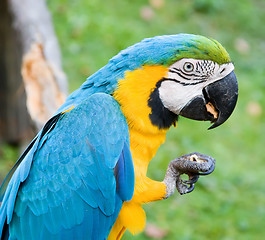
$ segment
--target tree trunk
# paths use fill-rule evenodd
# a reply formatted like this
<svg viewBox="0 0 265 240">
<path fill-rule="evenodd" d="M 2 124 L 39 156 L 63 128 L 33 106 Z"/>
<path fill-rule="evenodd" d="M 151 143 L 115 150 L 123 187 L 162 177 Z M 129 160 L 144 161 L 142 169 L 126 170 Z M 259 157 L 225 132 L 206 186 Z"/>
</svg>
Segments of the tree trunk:
<svg viewBox="0 0 265 240">
<path fill-rule="evenodd" d="M 60 53 L 58 43 L 53 28 L 52 21 L 44 0 L 1 0 L 0 3 L 0 140 L 16 144 L 32 138 L 35 134 L 43 125 L 55 112 L 60 105 L 64 102 L 67 91 L 67 83 L 65 75 L 62 70 Z"/>
</svg>

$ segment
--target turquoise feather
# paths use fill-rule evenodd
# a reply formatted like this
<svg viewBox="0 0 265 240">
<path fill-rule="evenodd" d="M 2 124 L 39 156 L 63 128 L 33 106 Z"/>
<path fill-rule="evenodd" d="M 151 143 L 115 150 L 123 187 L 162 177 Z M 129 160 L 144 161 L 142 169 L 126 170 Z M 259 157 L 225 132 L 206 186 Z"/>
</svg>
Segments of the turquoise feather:
<svg viewBox="0 0 265 240">
<path fill-rule="evenodd" d="M 82 239 L 90 235 L 92 239 L 106 239 L 118 215 L 124 199 L 131 199 L 134 188 L 134 173 L 131 155 L 128 149 L 129 143 L 129 137 L 128 126 L 117 102 L 110 96 L 102 93 L 93 95 L 69 112 L 62 114 L 52 126 L 52 130 L 48 129 L 42 138 L 38 138 L 35 144 L 23 160 L 15 172 L 8 186 L 0 212 L 2 228 L 6 218 L 9 225 L 9 238 L 14 239 L 37 239 L 58 239 Z M 114 169 L 121 155 L 127 167 L 118 169 L 123 176 L 128 174 L 127 185 L 122 185 L 115 180 Z M 116 187 L 117 182 L 122 189 L 123 195 L 119 196 Z M 107 137 L 101 129 L 108 128 Z M 24 230 L 32 226 L 28 232 Z M 115 140 L 110 136 L 115 135 Z"/>
</svg>

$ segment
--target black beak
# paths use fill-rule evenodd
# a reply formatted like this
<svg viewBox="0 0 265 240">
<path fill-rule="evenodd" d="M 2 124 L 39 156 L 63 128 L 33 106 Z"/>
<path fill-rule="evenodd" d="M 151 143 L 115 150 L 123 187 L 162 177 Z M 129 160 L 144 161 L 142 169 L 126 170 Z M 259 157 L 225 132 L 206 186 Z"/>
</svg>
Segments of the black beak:
<svg viewBox="0 0 265 240">
<path fill-rule="evenodd" d="M 222 124 L 229 118 L 233 111 L 235 107 L 237 101 L 238 95 L 238 86 L 236 77 L 234 71 L 233 71 L 225 77 L 207 86 L 203 90 L 203 95 L 198 96 L 193 99 L 181 110 L 180 114 L 181 116 L 196 120 L 209 121 L 215 123 L 208 129 L 212 129 Z M 211 110 L 206 106 L 211 106 Z"/>
</svg>

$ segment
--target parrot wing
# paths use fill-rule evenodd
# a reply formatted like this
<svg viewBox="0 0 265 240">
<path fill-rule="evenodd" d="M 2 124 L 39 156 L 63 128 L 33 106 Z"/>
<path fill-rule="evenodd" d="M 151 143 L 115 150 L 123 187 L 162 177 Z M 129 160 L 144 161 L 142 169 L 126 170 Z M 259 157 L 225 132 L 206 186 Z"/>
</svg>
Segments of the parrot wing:
<svg viewBox="0 0 265 240">
<path fill-rule="evenodd" d="M 70 111 L 54 116 L 51 124 L 39 134 L 39 138 L 33 142 L 31 148 L 27 151 L 26 155 L 14 173 L 8 186 L 4 197 L 0 213 L 0 221 L 9 224 L 9 234 L 15 239 L 69 239 L 106 239 L 117 217 L 123 202 L 132 198 L 134 187 L 134 170 L 129 145 L 129 133 L 127 124 L 118 104 L 110 95 L 98 93 L 91 96 Z M 25 237 L 25 229 L 27 229 Z"/>
</svg>

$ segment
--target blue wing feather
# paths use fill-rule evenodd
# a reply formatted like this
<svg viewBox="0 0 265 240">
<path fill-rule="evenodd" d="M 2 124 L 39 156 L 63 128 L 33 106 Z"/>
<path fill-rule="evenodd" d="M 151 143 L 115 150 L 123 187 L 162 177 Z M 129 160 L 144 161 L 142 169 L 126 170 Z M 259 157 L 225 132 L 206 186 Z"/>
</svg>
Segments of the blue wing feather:
<svg viewBox="0 0 265 240">
<path fill-rule="evenodd" d="M 134 188 L 134 183 L 135 182 L 130 179 L 134 179 L 134 172 L 130 170 L 133 169 L 132 158 L 131 160 L 131 155 L 128 144 L 125 142 L 122 153 L 119 158 L 114 170 L 115 175 L 117 184 L 117 192 L 123 201 L 127 201 L 131 199 L 133 194 Z"/>
<path fill-rule="evenodd" d="M 27 239 L 35 239 L 38 233 L 38 239 L 82 239 L 92 236 L 88 239 L 106 239 L 117 217 L 124 200 L 128 200 L 132 197 L 134 182 L 134 171 L 129 146 L 129 136 L 127 123 L 117 103 L 111 96 L 100 93 L 89 97 L 69 112 L 62 114 L 39 134 L 37 139 L 20 164 L 13 175 L 6 190 L 0 212 L 0 230 L 1 232 L 6 218 L 9 225 L 10 238 Z M 115 168 L 123 178 L 115 178 L 114 171 L 114 166 L 123 166 Z M 27 231 L 28 226 L 35 228 Z M 116 192 L 116 183 L 119 187 Z M 116 164 L 122 160 L 122 164 Z"/>
</svg>

